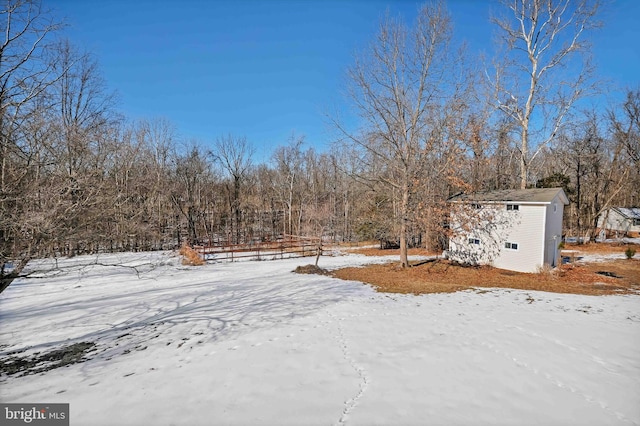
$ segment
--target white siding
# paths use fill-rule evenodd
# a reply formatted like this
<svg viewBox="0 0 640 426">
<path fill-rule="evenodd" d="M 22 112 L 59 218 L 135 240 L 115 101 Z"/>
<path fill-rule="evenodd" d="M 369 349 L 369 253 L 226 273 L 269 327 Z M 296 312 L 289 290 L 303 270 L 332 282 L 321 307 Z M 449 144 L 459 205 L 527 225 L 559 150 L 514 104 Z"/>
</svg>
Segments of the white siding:
<svg viewBox="0 0 640 426">
<path fill-rule="evenodd" d="M 519 223 L 508 230 L 502 243 L 500 253 L 493 263 L 494 267 L 522 272 L 535 272 L 542 266 L 543 260 L 544 237 L 545 205 L 528 205 L 520 204 L 519 210 L 520 216 Z M 504 247 L 504 242 L 513 242 L 518 243 L 518 250 L 509 250 Z"/>
<path fill-rule="evenodd" d="M 452 229 L 467 230 L 459 232 L 457 236 L 451 238 L 449 244 L 449 257 L 453 260 L 469 264 L 491 264 L 500 254 L 501 248 L 504 244 L 505 237 L 509 229 L 519 224 L 520 216 L 520 211 L 506 211 L 504 204 L 487 204 L 482 205 L 482 209 L 474 210 L 459 210 L 452 212 Z M 477 239 L 479 244 L 469 243 L 469 238 Z"/>
<path fill-rule="evenodd" d="M 484 205 L 482 209 L 493 211 L 490 223 L 481 223 L 468 233 L 464 233 L 450 239 L 449 248 L 449 257 L 453 260 L 473 264 L 490 264 L 498 268 L 524 272 L 537 272 L 544 260 L 544 226 L 547 205 L 527 205 L 518 203 L 519 210 L 506 211 L 506 204 L 497 203 L 492 205 Z M 504 247 L 506 242 L 518 244 L 518 250 L 511 250 Z M 468 238 L 476 238 L 480 240 L 480 244 L 469 244 Z M 563 215 L 559 209 L 560 218 Z"/>
<path fill-rule="evenodd" d="M 608 231 L 629 232 L 640 232 L 640 226 L 633 226 L 633 220 L 625 217 L 618 212 L 618 211 L 614 209 L 610 209 L 602 213 L 598 219 L 598 227 L 602 229 L 603 228 Z"/>
<path fill-rule="evenodd" d="M 610 230 L 617 230 L 621 231 L 624 230 L 625 224 L 625 218 L 621 215 L 614 209 L 610 209 L 602 213 L 598 220 L 598 226 L 605 229 Z M 603 227 L 603 221 L 605 224 Z"/>
<path fill-rule="evenodd" d="M 463 263 L 474 264 L 485 264 L 490 263 L 490 259 L 486 253 L 487 242 L 485 240 L 478 238 L 480 240 L 480 244 L 471 244 L 468 242 L 468 238 L 474 238 L 473 233 L 467 236 L 458 236 L 450 239 L 449 246 L 449 253 L 456 253 L 449 257 L 452 259 Z"/>
<path fill-rule="evenodd" d="M 564 203 L 568 201 L 563 191 L 559 188 L 552 201 L 474 201 L 476 204 L 452 203 L 450 228 L 456 235 L 450 239 L 448 254 L 450 259 L 465 263 L 490 264 L 498 268 L 530 273 L 538 272 L 543 265 L 557 266 L 559 251 L 558 245 L 561 240 Z M 468 238 L 478 238 L 481 244 L 469 244 Z M 517 249 L 504 247 L 506 243 L 517 244 Z M 518 209 L 507 210 L 507 204 L 517 205 Z M 472 208 L 478 203 L 482 204 L 480 210 Z M 533 198 L 524 196 L 525 200 Z"/>
</svg>

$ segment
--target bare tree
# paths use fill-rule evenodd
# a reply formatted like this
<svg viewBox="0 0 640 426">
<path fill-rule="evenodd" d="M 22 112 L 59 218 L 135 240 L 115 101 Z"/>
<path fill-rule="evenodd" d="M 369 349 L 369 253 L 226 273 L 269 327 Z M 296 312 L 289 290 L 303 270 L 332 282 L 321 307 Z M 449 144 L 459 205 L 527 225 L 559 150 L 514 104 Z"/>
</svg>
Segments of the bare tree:
<svg viewBox="0 0 640 426">
<path fill-rule="evenodd" d="M 625 154 L 626 145 L 617 132 L 615 123 L 610 122 L 608 135 L 603 124 L 603 116 L 596 111 L 585 111 L 583 117 L 574 124 L 564 126 L 559 136 L 560 141 L 558 149 L 546 149 L 541 151 L 540 158 L 544 166 L 545 176 L 537 181 L 537 187 L 563 187 L 571 203 L 565 211 L 565 228 L 573 235 L 581 235 L 587 241 L 594 235 L 598 225 L 598 217 L 612 206 L 634 206 L 634 200 L 638 199 L 638 182 L 633 180 L 636 168 L 630 158 Z"/>
<path fill-rule="evenodd" d="M 611 153 L 611 143 L 602 136 L 599 126 L 597 114 L 589 113 L 575 126 L 568 126 L 559 136 L 562 142 L 562 148 L 555 152 L 571 180 L 572 188 L 567 194 L 572 204 L 568 210 L 570 215 L 569 228 L 580 235 L 587 236 L 594 229 L 597 215 L 611 193 L 613 181 L 611 174 L 617 160 L 607 161 Z"/>
<path fill-rule="evenodd" d="M 47 44 L 52 34 L 61 28 L 62 24 L 53 20 L 49 11 L 44 9 L 38 0 L 9 0 L 0 5 L 0 31 L 2 35 L 0 42 L 0 292 L 8 286 L 30 259 L 36 246 L 36 241 L 21 228 L 24 204 L 21 200 L 25 194 L 26 184 L 32 176 L 36 160 L 40 158 L 25 139 L 24 118 L 37 106 L 35 102 L 48 87 L 61 76 L 53 71 Z M 17 262 L 12 268 L 7 267 L 10 261 Z"/>
<path fill-rule="evenodd" d="M 232 232 L 235 243 L 239 243 L 241 239 L 241 221 L 242 217 L 241 206 L 241 191 L 246 179 L 247 179 L 252 165 L 252 156 L 254 152 L 254 148 L 250 145 L 245 137 L 236 137 L 229 135 L 225 137 L 220 137 L 215 141 L 213 156 L 221 165 L 227 174 L 230 180 L 229 196 L 229 204 L 231 209 L 232 223 Z"/>
<path fill-rule="evenodd" d="M 143 156 L 140 172 L 144 175 L 140 182 L 141 189 L 148 194 L 145 198 L 146 205 L 143 213 L 149 220 L 149 228 L 153 241 L 152 246 L 156 248 L 167 247 L 172 247 L 171 242 L 174 230 L 178 227 L 174 215 L 172 215 L 174 204 L 168 195 L 168 188 L 172 188 L 172 164 L 171 159 L 176 157 L 176 134 L 174 125 L 168 120 L 164 118 L 155 118 L 141 121 L 137 124 L 136 135 L 137 142 L 134 151 Z"/>
<path fill-rule="evenodd" d="M 56 166 L 52 171 L 51 179 L 57 183 L 57 192 L 63 195 L 59 201 L 66 212 L 53 219 L 60 224 L 58 237 L 72 246 L 71 252 L 91 251 L 90 244 L 98 245 L 95 234 L 104 234 L 104 232 L 96 232 L 99 224 L 103 223 L 108 210 L 104 208 L 106 188 L 109 182 L 103 178 L 105 169 L 111 158 L 113 129 L 117 127 L 119 118 L 114 112 L 115 102 L 115 93 L 108 91 L 105 81 L 100 72 L 97 60 L 87 53 L 74 48 L 69 41 L 65 40 L 56 45 L 52 50 L 56 60 L 53 70 L 61 76 L 50 88 L 49 93 L 55 106 L 49 110 L 54 134 L 48 147 L 48 157 L 55 162 Z"/>
<path fill-rule="evenodd" d="M 621 193 L 626 194 L 625 199 L 618 200 L 620 205 L 633 206 L 638 206 L 640 203 L 640 191 L 637 190 L 640 186 L 640 89 L 629 90 L 625 100 L 620 107 L 609 111 L 608 117 L 610 130 L 616 146 L 620 146 L 623 152 L 617 159 L 620 163 L 620 171 L 628 175 L 627 184 Z"/>
<path fill-rule="evenodd" d="M 349 69 L 349 98 L 366 126 L 358 132 L 351 131 L 338 121 L 334 121 L 346 141 L 360 151 L 363 160 L 381 168 L 374 178 L 398 196 L 397 221 L 400 246 L 400 263 L 403 268 L 409 266 L 407 255 L 407 233 L 409 228 L 411 199 L 415 189 L 416 180 L 421 178 L 427 159 L 435 152 L 446 137 L 447 108 L 456 109 L 449 101 L 457 98 L 458 82 L 456 78 L 461 76 L 453 67 L 460 57 L 450 49 L 451 27 L 450 18 L 442 3 L 426 4 L 420 9 L 414 26 L 409 28 L 398 19 L 387 17 L 381 24 L 376 39 L 364 54 L 356 58 L 355 64 Z"/>
<path fill-rule="evenodd" d="M 630 159 L 635 163 L 636 167 L 640 169 L 640 89 L 628 91 L 627 95 L 620 112 L 610 111 L 609 118 L 614 135 L 623 144 Z"/>
<path fill-rule="evenodd" d="M 585 97 L 590 93 L 589 81 L 593 72 L 589 59 L 590 47 L 586 40 L 589 30 L 600 25 L 596 18 L 600 5 L 598 0 L 503 0 L 503 5 L 510 16 L 493 18 L 506 52 L 500 52 L 500 59 L 495 67 L 495 76 L 492 82 L 496 91 L 499 109 L 516 123 L 519 134 L 520 162 L 520 188 L 526 188 L 531 164 L 542 148 L 552 142 L 578 99 Z"/>
<path fill-rule="evenodd" d="M 303 160 L 302 155 L 302 146 L 304 143 L 304 136 L 297 137 L 292 135 L 287 145 L 276 149 L 272 157 L 275 164 L 276 172 L 275 179 L 273 183 L 280 203 L 286 208 L 286 227 L 285 233 L 293 234 L 294 203 L 299 200 L 297 188 L 301 173 Z"/>
<path fill-rule="evenodd" d="M 187 152 L 181 155 L 179 153 L 174 159 L 174 174 L 175 183 L 172 190 L 171 195 L 172 200 L 178 211 L 186 220 L 188 237 L 188 243 L 191 245 L 197 244 L 199 239 L 197 228 L 197 224 L 201 216 L 203 207 L 202 196 L 205 187 L 209 182 L 208 178 L 211 171 L 207 156 L 203 149 L 195 143 L 192 143 Z M 177 222 L 177 243 L 181 244 L 180 226 Z"/>
</svg>

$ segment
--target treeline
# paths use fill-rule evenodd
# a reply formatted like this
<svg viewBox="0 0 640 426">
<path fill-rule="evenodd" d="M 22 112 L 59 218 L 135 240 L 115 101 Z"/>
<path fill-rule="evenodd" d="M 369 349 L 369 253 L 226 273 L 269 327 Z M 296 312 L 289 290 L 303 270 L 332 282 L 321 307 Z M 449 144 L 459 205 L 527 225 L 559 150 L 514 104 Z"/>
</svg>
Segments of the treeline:
<svg viewBox="0 0 640 426">
<path fill-rule="evenodd" d="M 133 122 L 118 114 L 116 98 L 106 85 L 94 56 L 78 50 L 68 41 L 56 40 L 61 28 L 37 0 L 13 0 L 1 13 L 3 41 L 0 50 L 0 274 L 5 284 L 33 257 L 64 256 L 108 251 L 172 249 L 182 244 L 243 243 L 276 238 L 283 234 L 321 236 L 334 241 L 377 240 L 402 246 L 418 245 L 438 249 L 446 247 L 447 198 L 455 193 L 529 186 L 563 186 L 571 201 L 565 223 L 568 234 L 592 235 L 597 215 L 607 206 L 640 206 L 640 90 L 630 90 L 624 103 L 596 111 L 580 112 L 575 103 L 565 104 L 568 93 L 549 94 L 547 87 L 522 95 L 522 99 L 538 99 L 539 115 L 518 106 L 514 91 L 507 91 L 505 68 L 492 79 L 457 46 L 453 46 L 450 20 L 442 2 L 423 7 L 413 27 L 392 19 L 384 20 L 374 44 L 349 68 L 351 102 L 364 124 L 353 130 L 334 119 L 337 135 L 331 150 L 322 153 L 304 144 L 304 136 L 293 136 L 274 151 L 267 162 L 255 163 L 252 143 L 241 135 L 216 135 L 206 143 L 182 140 L 168 120 L 152 119 Z M 580 75 L 575 88 L 580 93 L 587 92 L 585 73 Z M 547 83 L 541 75 L 534 82 Z"/>
</svg>

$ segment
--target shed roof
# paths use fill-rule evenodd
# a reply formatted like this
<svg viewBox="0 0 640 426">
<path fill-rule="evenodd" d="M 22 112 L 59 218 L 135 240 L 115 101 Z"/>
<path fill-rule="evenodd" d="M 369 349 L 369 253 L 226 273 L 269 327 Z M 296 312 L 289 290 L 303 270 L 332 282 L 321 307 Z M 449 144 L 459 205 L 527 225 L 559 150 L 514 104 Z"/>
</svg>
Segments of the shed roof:
<svg viewBox="0 0 640 426">
<path fill-rule="evenodd" d="M 466 194 L 460 194 L 449 198 L 449 201 L 455 202 L 462 201 L 495 202 L 551 203 L 561 192 L 560 198 L 564 204 L 568 204 L 568 200 L 562 188 L 532 188 L 530 189 L 506 190 L 501 190 L 481 192 Z"/>
<path fill-rule="evenodd" d="M 615 207 L 614 209 L 618 210 L 625 218 L 636 219 L 640 219 L 640 208 L 631 208 Z"/>
</svg>

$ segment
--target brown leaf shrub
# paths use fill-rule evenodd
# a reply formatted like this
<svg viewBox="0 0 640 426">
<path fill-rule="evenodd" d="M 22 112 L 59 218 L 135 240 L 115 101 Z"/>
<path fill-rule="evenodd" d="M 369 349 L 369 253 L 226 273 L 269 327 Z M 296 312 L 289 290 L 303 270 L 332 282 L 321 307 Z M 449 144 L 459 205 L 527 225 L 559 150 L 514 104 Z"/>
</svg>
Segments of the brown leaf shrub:
<svg viewBox="0 0 640 426">
<path fill-rule="evenodd" d="M 194 266 L 200 266 L 205 264 L 205 261 L 201 257 L 194 249 L 187 245 L 183 245 L 180 249 L 179 254 L 183 256 L 182 263 L 183 265 Z"/>
</svg>

